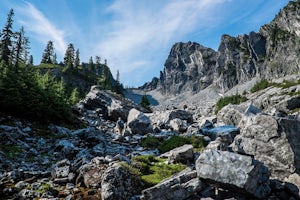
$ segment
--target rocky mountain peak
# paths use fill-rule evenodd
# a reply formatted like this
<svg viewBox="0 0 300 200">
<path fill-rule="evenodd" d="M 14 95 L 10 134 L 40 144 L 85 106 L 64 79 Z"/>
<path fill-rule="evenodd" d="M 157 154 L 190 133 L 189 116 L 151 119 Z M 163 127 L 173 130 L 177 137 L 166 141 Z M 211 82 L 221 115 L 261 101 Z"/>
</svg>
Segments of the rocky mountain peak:
<svg viewBox="0 0 300 200">
<path fill-rule="evenodd" d="M 162 93 L 174 95 L 189 91 L 193 93 L 197 93 L 201 90 L 209 86 L 214 87 L 218 92 L 223 93 L 229 90 L 236 85 L 249 81 L 256 77 L 263 77 L 270 79 L 281 77 L 287 75 L 298 73 L 300 68 L 299 64 L 300 60 L 297 55 L 300 50 L 300 42 L 299 38 L 300 30 L 300 1 L 290 1 L 288 5 L 277 14 L 273 21 L 266 25 L 262 26 L 258 33 L 252 32 L 234 37 L 226 34 L 221 37 L 221 41 L 217 51 L 203 46 L 195 42 L 177 43 L 173 46 L 165 63 L 164 69 L 160 74 L 160 78 L 154 78 L 152 82 L 146 84 L 139 88 L 147 91 L 156 89 Z"/>
</svg>

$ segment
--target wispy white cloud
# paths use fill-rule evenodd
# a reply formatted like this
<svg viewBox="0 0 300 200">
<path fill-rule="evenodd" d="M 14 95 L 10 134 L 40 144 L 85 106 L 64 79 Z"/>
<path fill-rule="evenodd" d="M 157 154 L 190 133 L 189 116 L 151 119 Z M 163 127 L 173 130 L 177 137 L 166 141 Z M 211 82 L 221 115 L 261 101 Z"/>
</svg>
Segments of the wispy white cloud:
<svg viewBox="0 0 300 200">
<path fill-rule="evenodd" d="M 19 21 L 19 23 L 23 25 L 27 31 L 32 32 L 36 39 L 44 43 L 45 44 L 50 40 L 54 41 L 55 50 L 62 56 L 64 53 L 66 49 L 66 43 L 64 37 L 65 34 L 64 31 L 56 27 L 44 16 L 42 12 L 37 9 L 34 5 L 28 2 L 24 2 L 26 6 L 18 7 L 16 8 L 18 13 L 23 17 Z"/>
<path fill-rule="evenodd" d="M 118 68 L 123 75 L 130 77 L 128 80 L 133 79 L 132 75 L 135 72 L 153 73 L 153 65 L 158 63 L 152 60 L 155 59 L 163 64 L 163 62 L 157 58 L 157 52 L 170 47 L 170 45 L 179 40 L 185 34 L 191 33 L 194 29 L 208 29 L 215 25 L 209 21 L 214 21 L 214 10 L 216 6 L 226 2 L 226 0 L 184 0 L 186 1 L 177 0 L 161 1 L 158 3 L 147 1 L 142 1 L 138 2 L 133 0 L 118 0 L 106 10 L 108 13 L 112 14 L 114 19 L 111 23 L 110 30 L 105 36 L 105 40 L 100 41 L 96 47 L 95 52 L 101 50 L 115 70 Z M 164 66 L 159 66 L 157 73 Z M 143 71 L 139 69 L 144 68 Z"/>
</svg>

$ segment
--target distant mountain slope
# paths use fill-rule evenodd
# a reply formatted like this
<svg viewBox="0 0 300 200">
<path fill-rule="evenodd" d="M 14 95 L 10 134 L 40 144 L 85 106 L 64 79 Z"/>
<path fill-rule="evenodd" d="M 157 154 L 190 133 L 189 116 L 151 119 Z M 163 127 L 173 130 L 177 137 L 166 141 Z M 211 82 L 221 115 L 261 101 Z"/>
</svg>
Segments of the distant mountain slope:
<svg viewBox="0 0 300 200">
<path fill-rule="evenodd" d="M 189 91 L 193 93 L 197 93 L 207 87 L 212 85 L 219 93 L 224 93 L 237 85 L 251 80 L 256 77 L 262 77 L 271 79 L 299 73 L 300 65 L 299 55 L 300 51 L 300 20 L 299 16 L 300 10 L 300 0 L 295 1 L 290 1 L 288 5 L 277 14 L 273 21 L 268 24 L 261 27 L 259 33 L 253 32 L 235 37 L 227 35 L 222 36 L 220 45 L 217 51 L 203 46 L 195 42 L 181 43 L 174 44 L 165 63 L 163 71 L 160 72 L 160 78 L 155 78 L 150 82 L 143 85 L 139 89 L 146 91 L 157 90 L 163 94 L 174 95 Z"/>
</svg>

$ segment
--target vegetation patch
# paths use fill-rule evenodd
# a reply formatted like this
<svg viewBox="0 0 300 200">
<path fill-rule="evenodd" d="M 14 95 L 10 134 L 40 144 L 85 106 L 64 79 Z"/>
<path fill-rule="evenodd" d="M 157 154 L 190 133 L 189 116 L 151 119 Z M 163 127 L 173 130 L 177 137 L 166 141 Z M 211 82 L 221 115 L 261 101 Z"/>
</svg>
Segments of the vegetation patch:
<svg viewBox="0 0 300 200">
<path fill-rule="evenodd" d="M 137 156 L 132 158 L 131 161 L 131 166 L 126 163 L 122 163 L 122 166 L 126 168 L 131 174 L 138 175 L 143 183 L 145 184 L 144 187 L 147 188 L 155 185 L 162 181 L 164 179 L 169 177 L 174 174 L 183 170 L 187 167 L 183 164 L 166 164 L 165 161 L 167 160 L 150 155 L 146 155 L 148 156 Z"/>
<path fill-rule="evenodd" d="M 246 101 L 247 99 L 246 97 L 238 94 L 235 95 L 223 97 L 218 100 L 216 104 L 216 108 L 215 112 L 216 114 L 224 107 L 229 104 L 239 104 Z"/>
<path fill-rule="evenodd" d="M 161 142 L 158 138 L 152 137 L 148 135 L 147 137 L 142 139 L 140 143 L 141 148 L 142 147 L 151 149 L 156 148 L 161 144 Z"/>
<path fill-rule="evenodd" d="M 265 79 L 261 79 L 260 81 L 256 82 L 254 86 L 252 87 L 250 91 L 252 92 L 250 93 L 253 93 L 264 89 L 273 85 L 273 84 L 269 82 Z"/>
<path fill-rule="evenodd" d="M 16 145 L 0 145 L 0 150 L 4 152 L 5 156 L 9 158 L 15 158 L 19 156 L 21 152 L 18 146 Z"/>
</svg>

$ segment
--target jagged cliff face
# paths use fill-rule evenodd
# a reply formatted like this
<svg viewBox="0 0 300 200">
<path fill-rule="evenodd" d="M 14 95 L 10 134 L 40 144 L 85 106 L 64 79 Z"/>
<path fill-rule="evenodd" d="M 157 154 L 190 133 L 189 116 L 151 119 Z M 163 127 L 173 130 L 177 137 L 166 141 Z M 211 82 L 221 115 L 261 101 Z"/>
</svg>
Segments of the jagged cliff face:
<svg viewBox="0 0 300 200">
<path fill-rule="evenodd" d="M 213 79 L 213 71 L 211 66 L 215 64 L 216 54 L 214 50 L 204 47 L 196 43 L 189 42 L 187 43 L 178 43 L 174 45 L 167 60 L 166 59 L 164 71 L 160 74 L 160 84 L 162 92 L 168 92 L 174 94 L 181 93 L 179 92 L 189 90 L 195 92 L 206 87 L 212 83 Z"/>
<path fill-rule="evenodd" d="M 300 65 L 300 29 L 300 0 L 290 2 L 285 8 L 280 11 L 271 23 L 262 27 L 258 33 L 252 32 L 248 35 L 244 34 L 236 37 L 232 37 L 228 35 L 222 35 L 220 46 L 217 51 L 205 47 L 194 42 L 182 43 L 177 43 L 173 46 L 165 63 L 164 69 L 161 73 L 159 78 L 154 78 L 151 82 L 144 85 L 139 89 L 148 90 L 156 89 L 165 94 L 178 94 L 188 90 L 195 93 L 209 86 L 213 86 L 220 92 L 226 92 L 234 86 L 241 83 L 248 81 L 255 77 L 263 77 L 269 79 L 276 78 L 291 74 L 299 73 Z"/>
<path fill-rule="evenodd" d="M 274 78 L 281 77 L 285 75 L 299 73 L 300 65 L 300 59 L 299 55 L 300 51 L 300 1 L 296 1 L 294 2 L 290 2 L 284 9 L 279 12 L 273 21 L 269 24 L 265 25 L 261 27 L 260 32 L 267 40 L 266 45 L 266 58 L 265 62 L 263 66 L 263 70 L 262 75 L 268 78 Z"/>
</svg>

